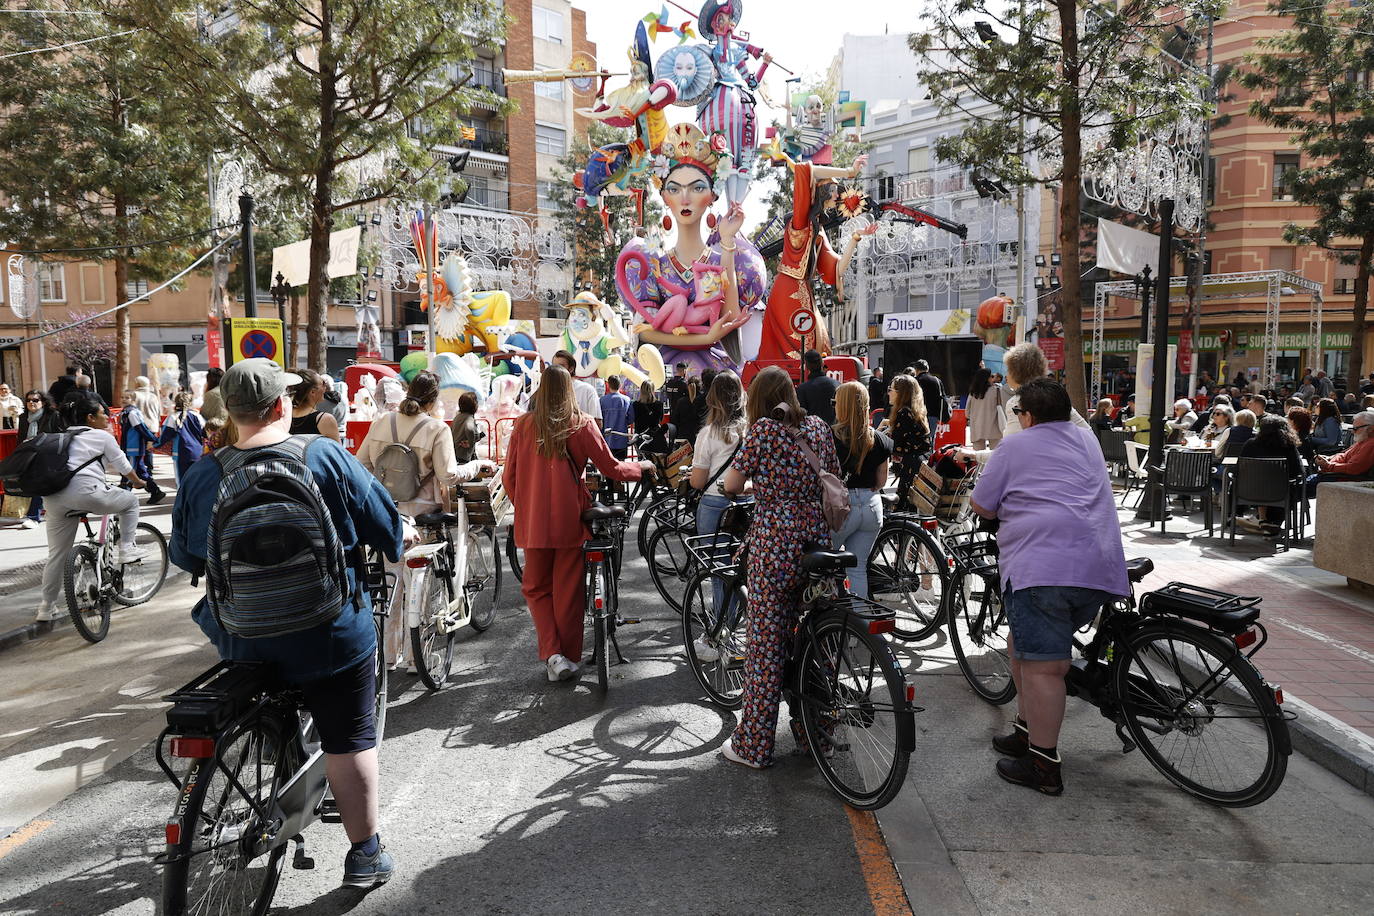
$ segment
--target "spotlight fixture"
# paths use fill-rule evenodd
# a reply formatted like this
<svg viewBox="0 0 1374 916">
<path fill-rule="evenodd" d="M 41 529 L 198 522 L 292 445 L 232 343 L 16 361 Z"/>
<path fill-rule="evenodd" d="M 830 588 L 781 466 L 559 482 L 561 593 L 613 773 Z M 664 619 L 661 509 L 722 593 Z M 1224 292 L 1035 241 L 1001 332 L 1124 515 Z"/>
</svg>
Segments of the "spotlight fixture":
<svg viewBox="0 0 1374 916">
<path fill-rule="evenodd" d="M 364 213 L 360 212 L 356 215 L 356 224 L 360 226 L 364 225 L 366 218 Z"/>
<path fill-rule="evenodd" d="M 1061 287 L 1061 281 L 1057 274 L 1051 274 L 1049 279 L 1050 287 L 1053 289 L 1057 289 Z"/>
<path fill-rule="evenodd" d="M 469 160 L 471 150 L 466 149 L 461 149 L 453 155 L 449 162 L 449 168 L 451 172 L 455 174 L 460 173 L 464 170 Z"/>
<path fill-rule="evenodd" d="M 370 268 L 367 266 L 363 266 L 360 271 L 362 279 L 365 283 L 369 279 L 370 275 Z"/>
<path fill-rule="evenodd" d="M 368 291 L 367 296 L 367 302 L 372 303 L 378 301 L 378 291 L 374 289 Z"/>
<path fill-rule="evenodd" d="M 975 21 L 974 26 L 975 30 L 980 40 L 987 44 L 990 44 L 998 40 L 997 34 L 991 24 L 985 21 Z"/>
<path fill-rule="evenodd" d="M 1034 258 L 1034 265 L 1037 267 L 1042 268 L 1046 266 L 1046 257 L 1042 254 L 1037 254 Z"/>
<path fill-rule="evenodd" d="M 1038 290 L 1044 290 L 1046 287 L 1046 279 L 1042 276 L 1036 276 L 1034 279 L 1034 288 Z"/>
<path fill-rule="evenodd" d="M 382 222 L 382 217 L 380 212 L 374 212 L 371 217 L 371 221 L 372 225 L 376 226 L 380 226 Z"/>
<path fill-rule="evenodd" d="M 1061 256 L 1059 252 L 1052 252 L 1050 259 L 1050 264 L 1053 266 L 1059 266 L 1061 263 Z"/>
</svg>

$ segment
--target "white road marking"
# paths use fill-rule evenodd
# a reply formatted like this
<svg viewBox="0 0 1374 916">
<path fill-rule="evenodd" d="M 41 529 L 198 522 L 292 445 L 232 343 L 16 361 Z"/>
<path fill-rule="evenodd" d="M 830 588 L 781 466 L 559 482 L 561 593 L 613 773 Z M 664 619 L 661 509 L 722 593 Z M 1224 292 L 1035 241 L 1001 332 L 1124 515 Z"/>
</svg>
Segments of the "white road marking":
<svg viewBox="0 0 1374 916">
<path fill-rule="evenodd" d="M 1326 635 L 1308 626 L 1294 622 L 1280 616 L 1266 616 L 1265 621 L 1279 624 L 1289 629 L 1302 634 L 1353 656 L 1374 666 L 1374 654 L 1342 641 Z"/>
</svg>

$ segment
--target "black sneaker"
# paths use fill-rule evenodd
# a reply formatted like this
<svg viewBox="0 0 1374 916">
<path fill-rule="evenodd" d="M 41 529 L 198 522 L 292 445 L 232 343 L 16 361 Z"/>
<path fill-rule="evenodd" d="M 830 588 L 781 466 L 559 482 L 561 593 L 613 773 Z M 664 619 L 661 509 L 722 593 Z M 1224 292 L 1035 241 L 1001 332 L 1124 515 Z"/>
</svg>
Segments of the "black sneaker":
<svg viewBox="0 0 1374 916">
<path fill-rule="evenodd" d="M 1006 781 L 1031 788 L 1048 795 L 1058 796 L 1063 793 L 1063 784 L 1061 772 L 1061 761 L 1047 759 L 1038 752 L 1030 751 L 1025 756 L 1014 759 L 997 761 L 996 768 L 998 775 Z"/>
<path fill-rule="evenodd" d="M 1025 724 L 1019 720 L 1014 720 L 1012 734 L 994 737 L 992 741 L 993 746 L 996 751 L 1007 756 L 1016 758 L 1023 757 L 1029 752 L 1028 730 Z"/>
<path fill-rule="evenodd" d="M 382 885 L 390 879 L 394 870 L 394 859 L 385 851 L 385 847 L 379 845 L 378 851 L 369 857 L 359 850 L 351 851 L 346 855 L 344 876 L 342 882 L 343 886 L 358 888 L 369 888 Z"/>
<path fill-rule="evenodd" d="M 148 500 L 148 505 L 155 505 L 162 501 L 166 496 L 166 491 L 159 489 L 152 492 Z"/>
</svg>

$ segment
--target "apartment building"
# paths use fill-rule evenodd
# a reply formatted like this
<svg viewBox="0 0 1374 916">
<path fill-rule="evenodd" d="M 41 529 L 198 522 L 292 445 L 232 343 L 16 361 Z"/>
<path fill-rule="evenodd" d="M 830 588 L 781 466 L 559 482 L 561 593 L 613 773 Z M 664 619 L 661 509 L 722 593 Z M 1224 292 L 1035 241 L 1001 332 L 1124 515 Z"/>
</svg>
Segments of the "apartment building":
<svg viewBox="0 0 1374 916">
<path fill-rule="evenodd" d="M 1248 115 L 1247 107 L 1255 95 L 1232 81 L 1225 90 L 1231 99 L 1222 103 L 1218 113 L 1231 119 L 1212 131 L 1209 179 L 1211 229 L 1207 239 L 1208 271 L 1218 274 L 1276 270 L 1288 271 L 1322 285 L 1322 366 L 1333 377 L 1344 376 L 1350 346 L 1355 266 L 1342 264 L 1330 253 L 1317 247 L 1290 244 L 1283 238 L 1286 225 L 1311 222 L 1315 211 L 1293 203 L 1288 176 L 1303 163 L 1289 136 Z M 1257 297 L 1203 303 L 1201 335 L 1197 343 L 1198 366 L 1215 376 L 1222 362 L 1228 375 L 1262 365 L 1265 346 L 1265 299 Z M 1238 0 L 1214 26 L 1215 65 L 1243 68 L 1245 55 L 1254 51 L 1258 40 L 1286 29 L 1292 20 L 1270 15 L 1264 0 Z M 1304 295 L 1283 296 L 1280 314 L 1277 367 L 1280 378 L 1291 378 L 1307 367 L 1312 340 L 1309 331 L 1309 298 Z M 1139 336 L 1139 308 L 1135 302 L 1117 301 L 1109 304 L 1104 343 L 1104 370 L 1123 368 Z M 1365 341 L 1365 365 L 1374 364 L 1374 335 Z M 1174 325 L 1182 321 L 1180 303 L 1173 303 Z M 1091 321 L 1091 302 L 1086 302 L 1084 312 Z"/>
<path fill-rule="evenodd" d="M 566 0 L 507 0 L 508 32 L 505 45 L 481 49 L 476 60 L 453 67 L 460 76 L 471 68 L 470 83 L 508 97 L 518 105 L 508 117 L 500 117 L 494 107 L 476 107 L 465 114 L 462 147 L 471 151 L 462 175 L 468 190 L 461 203 L 449 196 L 440 206 L 479 221 L 500 218 L 525 220 L 532 230 L 551 225 L 551 188 L 558 159 L 566 153 L 575 131 L 585 129 L 570 88 L 564 83 L 525 83 L 504 87 L 500 70 L 566 69 L 575 56 L 595 59 L 596 47 L 586 39 L 586 14 Z M 62 370 L 66 358 L 37 341 L 21 342 L 39 332 L 39 320 L 62 322 L 73 312 L 101 311 L 149 289 L 145 281 L 132 281 L 124 291 L 115 291 L 113 262 L 52 260 L 39 263 L 27 283 L 40 303 L 40 312 L 22 320 L 8 307 L 9 283 L 0 284 L 0 377 L 14 388 L 45 387 Z M 186 370 L 203 370 L 210 365 L 206 339 L 211 290 L 209 275 L 193 273 L 180 284 L 130 306 L 132 372 L 142 371 L 152 353 L 175 353 Z M 484 245 L 484 255 L 496 270 L 497 279 L 506 276 L 530 291 L 514 297 L 516 318 L 558 317 L 571 282 L 571 269 L 557 259 L 541 258 L 527 234 L 497 234 L 499 251 Z M 382 356 L 396 360 L 405 353 L 404 326 L 424 323 L 415 291 L 382 295 Z M 328 369 L 339 370 L 354 358 L 357 344 L 355 303 L 332 303 L 328 311 Z M 275 318 L 278 312 L 269 294 L 258 291 L 258 315 Z M 461 148 L 438 146 L 433 155 L 451 159 Z M 300 326 L 296 363 L 305 359 L 304 325 Z M 364 234 L 378 232 L 377 222 L 360 214 Z M 109 368 L 96 383 L 110 394 Z M 441 243 L 462 250 L 462 239 L 441 239 Z M 259 261 L 271 257 L 271 251 L 257 251 Z M 233 303 L 234 315 L 242 315 L 242 303 Z"/>
</svg>

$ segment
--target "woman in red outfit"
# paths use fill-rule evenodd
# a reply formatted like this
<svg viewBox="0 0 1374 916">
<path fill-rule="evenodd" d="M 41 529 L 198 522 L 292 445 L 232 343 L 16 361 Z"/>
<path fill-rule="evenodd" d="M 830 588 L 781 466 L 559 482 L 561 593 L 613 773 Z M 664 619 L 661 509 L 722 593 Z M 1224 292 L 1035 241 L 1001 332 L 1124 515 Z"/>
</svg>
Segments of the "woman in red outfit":
<svg viewBox="0 0 1374 916">
<path fill-rule="evenodd" d="M 835 255 L 820 221 L 826 211 L 834 208 L 837 188 L 832 180 L 861 174 L 867 158 L 860 156 L 849 169 L 794 162 L 783 154 L 782 158 L 793 174 L 793 210 L 785 232 L 778 270 L 768 294 L 758 360 L 798 359 L 804 349 L 813 348 L 825 355 L 831 350 L 825 323 L 816 311 L 811 292 L 811 279 L 815 274 L 836 290 L 837 300 L 844 301 L 843 276 L 863 235 L 871 235 L 878 228 L 875 222 L 850 237 L 841 256 Z M 814 331 L 808 332 L 807 348 L 793 326 L 793 314 L 802 311 L 811 311 Z"/>
<path fill-rule="evenodd" d="M 584 587 L 582 545 L 591 535 L 580 515 L 592 502 L 583 482 L 583 472 L 589 459 L 604 476 L 620 481 L 635 481 L 654 468 L 650 462 L 617 461 L 606 445 L 594 421 L 577 410 L 570 373 L 558 365 L 544 369 L 529 412 L 516 421 L 507 454 L 503 482 L 515 509 L 514 534 L 516 545 L 525 551 L 522 587 L 538 636 L 539 653 L 550 681 L 568 680 L 578 675 L 584 635 Z"/>
</svg>

